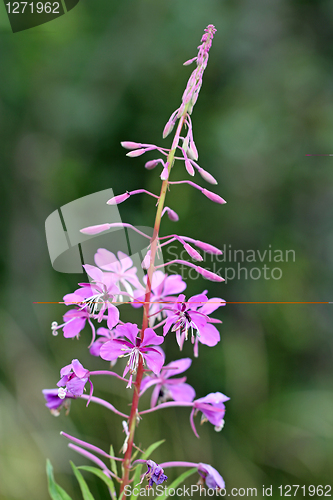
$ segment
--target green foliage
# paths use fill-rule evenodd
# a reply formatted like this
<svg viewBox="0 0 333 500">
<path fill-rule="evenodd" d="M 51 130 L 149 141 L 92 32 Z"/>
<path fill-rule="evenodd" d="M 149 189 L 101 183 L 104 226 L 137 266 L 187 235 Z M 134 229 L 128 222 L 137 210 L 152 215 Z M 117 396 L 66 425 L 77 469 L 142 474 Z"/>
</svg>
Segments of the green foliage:
<svg viewBox="0 0 333 500">
<path fill-rule="evenodd" d="M 172 482 L 170 486 L 166 489 L 166 491 L 163 495 L 158 497 L 161 500 L 166 500 L 169 496 L 168 490 L 169 491 L 176 488 L 188 478 L 188 477 L 197 472 L 197 468 L 195 467 L 185 472 Z"/>
<path fill-rule="evenodd" d="M 53 471 L 53 467 L 49 459 L 47 459 L 46 466 L 46 470 L 48 482 L 48 490 L 52 500 L 72 500 L 70 496 L 55 482 L 54 477 Z"/>
<path fill-rule="evenodd" d="M 78 469 L 84 470 L 92 473 L 99 477 L 107 486 L 109 489 L 111 493 L 112 498 L 116 498 L 116 492 L 114 484 L 111 478 L 110 478 L 103 473 L 100 469 L 90 466 L 79 466 Z"/>
<path fill-rule="evenodd" d="M 77 480 L 78 480 L 79 484 L 82 494 L 84 500 L 94 500 L 94 498 L 91 493 L 87 484 L 82 475 L 78 469 L 74 464 L 73 462 L 70 462 L 71 465 Z"/>
</svg>

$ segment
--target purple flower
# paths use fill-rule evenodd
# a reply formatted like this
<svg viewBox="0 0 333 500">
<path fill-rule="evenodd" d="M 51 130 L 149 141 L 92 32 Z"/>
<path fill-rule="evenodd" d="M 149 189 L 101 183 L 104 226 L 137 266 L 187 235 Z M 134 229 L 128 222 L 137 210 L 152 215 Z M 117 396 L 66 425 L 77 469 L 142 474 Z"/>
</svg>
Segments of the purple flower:
<svg viewBox="0 0 333 500">
<path fill-rule="evenodd" d="M 84 391 L 85 384 L 89 381 L 91 387 L 90 396 L 91 397 L 93 391 L 93 387 L 91 382 L 89 378 L 89 371 L 85 369 L 77 359 L 73 359 L 71 364 L 66 366 L 61 369 L 60 374 L 61 378 L 57 384 L 59 388 L 58 393 L 59 398 L 63 399 L 66 397 L 78 397 L 82 395 Z"/>
<path fill-rule="evenodd" d="M 208 421 L 214 425 L 214 429 L 218 432 L 222 430 L 224 423 L 225 406 L 223 403 L 231 399 L 219 392 L 211 393 L 204 397 L 199 399 L 195 400 L 193 404 L 193 408 L 190 416 L 191 426 L 196 436 L 199 437 L 196 431 L 194 423 L 194 417 L 198 411 L 202 411 L 201 424 Z"/>
<path fill-rule="evenodd" d="M 63 317 L 64 323 L 59 326 L 56 321 L 52 322 L 51 329 L 54 336 L 58 335 L 58 329 L 63 328 L 64 337 L 67 338 L 79 337 L 80 332 L 84 329 L 87 319 L 89 320 L 90 316 L 89 311 L 77 308 L 79 309 L 72 309 L 66 312 Z"/>
<path fill-rule="evenodd" d="M 153 461 L 151 460 L 147 460 L 146 463 L 148 469 L 145 475 L 143 476 L 148 480 L 149 480 L 148 488 L 154 487 L 153 486 L 153 484 L 159 485 L 168 479 L 168 478 L 164 473 L 164 471 L 162 467 L 161 467 Z"/>
<path fill-rule="evenodd" d="M 98 322 L 102 321 L 104 312 L 108 313 L 107 322 L 108 328 L 111 329 L 119 322 L 119 310 L 111 303 L 119 292 L 118 288 L 114 283 L 113 276 L 109 273 L 104 273 L 99 269 L 93 266 L 87 264 L 83 266 L 88 274 L 93 279 L 92 283 L 80 283 L 81 288 L 70 294 L 64 295 L 64 301 L 66 305 L 75 304 L 80 304 L 80 309 L 90 313 L 88 314 L 97 315 Z"/>
<path fill-rule="evenodd" d="M 198 357 L 198 342 L 210 346 L 214 346 L 220 341 L 220 335 L 217 329 L 210 323 L 221 321 L 213 319 L 207 315 L 225 303 L 222 299 L 216 298 L 208 300 L 205 292 L 192 297 L 185 303 L 185 295 L 181 294 L 178 298 L 176 303 L 171 309 L 163 329 L 163 334 L 166 335 L 171 328 L 171 332 L 176 332 L 176 338 L 181 351 L 183 346 L 184 341 L 188 339 L 188 330 L 191 329 L 191 340 L 194 345 L 194 356 Z"/>
<path fill-rule="evenodd" d="M 176 297 L 172 296 L 172 295 L 180 293 L 186 289 L 186 284 L 182 279 L 181 275 L 168 275 L 158 270 L 153 273 L 151 290 L 149 311 L 150 319 L 150 326 L 153 326 L 156 318 L 159 322 L 162 318 L 162 314 L 166 315 L 165 307 L 165 303 L 176 301 Z M 134 293 L 136 300 L 132 303 L 133 307 L 141 307 L 146 297 L 140 292 L 138 291 Z M 147 283 L 147 274 L 143 279 L 145 286 Z"/>
<path fill-rule="evenodd" d="M 139 330 L 136 324 L 126 323 L 126 324 L 116 326 L 116 333 L 120 335 L 125 339 L 114 339 L 107 342 L 101 347 L 100 354 L 101 358 L 110 361 L 112 361 L 120 357 L 129 357 L 123 374 L 124 378 L 129 371 L 130 373 L 129 383 L 127 387 L 131 387 L 132 379 L 132 375 L 136 373 L 139 363 L 140 357 L 145 365 L 145 362 L 149 369 L 157 375 L 159 374 L 164 363 L 165 357 L 163 350 L 155 346 L 163 344 L 164 338 L 156 334 L 153 329 L 147 328 L 144 332 L 144 337 L 142 341 L 138 334 Z"/>
<path fill-rule="evenodd" d="M 67 395 L 62 400 L 58 395 L 59 389 L 44 389 L 42 392 L 46 401 L 46 405 L 54 416 L 59 416 L 60 410 L 64 407 L 66 410 L 66 415 L 69 413 L 70 399 L 73 399 L 73 396 Z"/>
<path fill-rule="evenodd" d="M 123 287 L 128 294 L 133 298 L 133 288 L 142 290 L 143 287 L 137 276 L 137 268 L 133 266 L 133 260 L 127 255 L 120 251 L 117 252 L 118 258 L 111 252 L 106 249 L 100 248 L 95 255 L 95 262 L 97 266 L 111 274 L 113 281 L 119 288 Z M 119 300 L 122 300 L 121 295 Z"/>
<path fill-rule="evenodd" d="M 153 407 L 170 399 L 177 401 L 185 401 L 192 402 L 195 396 L 195 391 L 189 384 L 185 383 L 186 377 L 171 379 L 170 378 L 187 370 L 193 361 L 189 358 L 184 358 L 179 360 L 174 361 L 163 367 L 159 376 L 150 375 L 144 378 L 141 384 L 141 395 L 150 387 L 155 386 L 151 398 L 151 407 Z"/>
<path fill-rule="evenodd" d="M 112 340 L 119 337 L 119 335 L 116 331 L 115 329 L 110 330 L 106 328 L 102 327 L 100 327 L 97 331 L 97 335 L 99 336 L 95 342 L 93 342 L 89 349 L 90 354 L 94 356 L 100 356 L 100 350 L 103 344 L 104 344 L 110 340 Z M 116 360 L 115 359 L 111 364 L 112 364 L 113 367 L 116 362 Z"/>
<path fill-rule="evenodd" d="M 220 490 L 225 488 L 225 483 L 222 477 L 215 468 L 207 464 L 199 463 L 198 466 L 198 472 L 201 477 L 199 483 L 204 484 L 209 488 Z"/>
</svg>

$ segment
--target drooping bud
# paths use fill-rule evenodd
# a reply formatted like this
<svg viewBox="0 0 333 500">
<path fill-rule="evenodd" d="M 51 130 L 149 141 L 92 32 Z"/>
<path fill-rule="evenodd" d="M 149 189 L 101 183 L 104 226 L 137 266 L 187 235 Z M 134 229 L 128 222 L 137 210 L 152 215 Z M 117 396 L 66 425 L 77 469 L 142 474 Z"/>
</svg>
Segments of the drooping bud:
<svg viewBox="0 0 333 500">
<path fill-rule="evenodd" d="M 107 224 L 103 224 L 92 226 L 87 227 L 80 230 L 81 233 L 90 235 L 94 235 L 102 232 L 107 230 L 111 228 L 111 224 L 109 224 L 105 223 Z"/>
<path fill-rule="evenodd" d="M 121 141 L 121 146 L 126 149 L 130 149 L 130 150 L 139 148 L 143 145 L 140 143 L 138 143 L 130 141 L 123 141 L 122 143 Z"/>
<path fill-rule="evenodd" d="M 168 218 L 172 221 L 173 221 L 177 222 L 179 219 L 179 217 L 177 213 L 173 210 L 168 207 L 165 207 L 165 211 L 167 212 Z"/>
<path fill-rule="evenodd" d="M 128 199 L 130 196 L 131 195 L 127 192 L 121 195 L 117 195 L 107 201 L 107 204 L 110 205 L 116 205 L 121 203 Z"/>
<path fill-rule="evenodd" d="M 204 251 L 215 255 L 221 255 L 222 253 L 222 251 L 214 246 L 207 243 L 203 242 L 199 240 L 195 240 L 195 245 Z"/>
<path fill-rule="evenodd" d="M 183 141 L 182 147 L 184 151 L 184 153 L 188 153 L 187 152 L 189 145 L 189 136 L 187 135 L 185 139 Z"/>
<path fill-rule="evenodd" d="M 204 277 L 210 280 L 210 281 L 214 281 L 221 282 L 226 281 L 222 277 L 218 275 L 199 266 L 196 266 L 196 271 Z"/>
<path fill-rule="evenodd" d="M 195 172 L 194 173 L 194 169 L 189 159 L 187 157 L 185 160 L 185 166 L 188 173 L 192 176 L 194 176 Z"/>
<path fill-rule="evenodd" d="M 212 192 L 206 189 L 203 189 L 202 191 L 202 195 L 203 194 L 212 201 L 221 204 L 225 204 L 226 202 L 224 199 L 215 193 Z"/>
<path fill-rule="evenodd" d="M 165 126 L 163 132 L 162 137 L 165 138 L 171 133 L 175 125 L 177 118 L 178 108 L 177 110 L 173 112 Z"/>
<path fill-rule="evenodd" d="M 200 167 L 198 167 L 198 171 L 202 178 L 209 183 L 214 185 L 218 184 L 217 180 L 208 172 L 202 168 Z"/>
<path fill-rule="evenodd" d="M 183 243 L 185 244 L 183 245 L 188 254 L 193 258 L 198 261 L 203 261 L 203 259 L 199 252 L 198 252 L 192 247 L 187 243 Z"/>
<path fill-rule="evenodd" d="M 140 156 L 146 152 L 146 150 L 145 148 L 142 148 L 138 149 L 131 151 L 130 152 L 126 154 L 126 156 L 131 157 L 136 157 Z"/>
<path fill-rule="evenodd" d="M 158 164 L 159 163 L 164 162 L 160 159 L 154 159 L 156 160 L 151 160 L 147 162 L 146 161 L 145 167 L 147 170 L 151 170 L 155 168 Z"/>
</svg>

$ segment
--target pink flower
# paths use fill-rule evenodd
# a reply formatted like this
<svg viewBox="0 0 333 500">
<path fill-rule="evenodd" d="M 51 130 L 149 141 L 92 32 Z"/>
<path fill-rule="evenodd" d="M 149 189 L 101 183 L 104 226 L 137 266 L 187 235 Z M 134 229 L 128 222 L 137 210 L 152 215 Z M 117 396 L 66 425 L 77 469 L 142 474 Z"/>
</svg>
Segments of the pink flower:
<svg viewBox="0 0 333 500">
<path fill-rule="evenodd" d="M 93 391 L 93 387 L 91 382 L 89 378 L 89 371 L 85 369 L 77 359 L 73 359 L 71 364 L 66 366 L 61 369 L 60 374 L 61 378 L 57 384 L 59 388 L 58 395 L 60 399 L 65 399 L 65 397 L 73 397 L 75 398 L 80 396 L 83 394 L 85 385 L 89 381 L 91 387 L 90 396 L 91 397 Z"/>
<path fill-rule="evenodd" d="M 193 431 L 197 437 L 199 437 L 195 428 L 194 422 L 194 418 L 198 411 L 202 411 L 201 424 L 208 421 L 214 425 L 214 429 L 218 432 L 221 431 L 224 425 L 224 421 L 225 407 L 224 402 L 228 401 L 230 398 L 219 392 L 211 393 L 204 397 L 198 399 L 193 402 L 193 408 L 190 417 L 191 426 Z"/>
<path fill-rule="evenodd" d="M 117 253 L 118 258 L 111 252 L 104 248 L 100 248 L 95 255 L 95 262 L 97 266 L 106 271 L 112 276 L 113 282 L 117 285 L 119 289 L 123 288 L 132 298 L 133 294 L 133 289 L 144 289 L 137 276 L 137 268 L 133 266 L 133 262 L 131 258 L 123 252 L 119 251 Z"/>
<path fill-rule="evenodd" d="M 215 468 L 207 464 L 199 463 L 198 466 L 198 472 L 201 477 L 201 482 L 205 484 L 209 488 L 219 490 L 225 488 L 225 483 L 222 477 Z"/>
<path fill-rule="evenodd" d="M 222 299 L 216 298 L 208 300 L 205 292 L 201 294 L 193 296 L 185 303 L 185 295 L 181 294 L 173 307 L 169 308 L 170 312 L 163 328 L 163 334 L 166 335 L 171 328 L 171 332 L 176 332 L 176 338 L 181 351 L 183 346 L 184 341 L 188 339 L 188 331 L 191 330 L 191 340 L 194 345 L 194 355 L 198 357 L 198 342 L 210 346 L 214 346 L 220 341 L 220 335 L 217 329 L 210 322 L 219 322 L 221 321 L 209 318 L 209 314 L 219 307 L 226 304 Z"/>
<path fill-rule="evenodd" d="M 176 297 L 172 296 L 174 294 L 178 294 L 186 288 L 186 284 L 182 279 L 181 275 L 168 275 L 158 270 L 153 273 L 150 300 L 149 315 L 150 313 L 150 326 L 152 326 L 157 318 L 159 322 L 162 318 L 162 314 L 166 315 L 166 311 L 164 311 L 166 304 L 172 302 L 176 301 Z M 138 291 L 134 293 L 135 300 L 132 304 L 133 307 L 141 307 L 145 299 L 145 295 L 144 295 Z M 143 280 L 147 284 L 147 276 L 145 276 Z"/>
<path fill-rule="evenodd" d="M 141 384 L 140 391 L 141 389 L 140 396 L 150 387 L 155 386 L 151 398 L 151 407 L 153 407 L 160 403 L 167 401 L 169 399 L 176 401 L 193 401 L 195 395 L 195 391 L 189 384 L 185 383 L 186 377 L 170 379 L 170 378 L 187 370 L 193 361 L 189 358 L 184 358 L 173 362 L 172 362 L 162 368 L 160 375 L 149 375 L 144 378 Z"/>
<path fill-rule="evenodd" d="M 100 350 L 100 355 L 102 359 L 112 361 L 120 357 L 129 357 L 123 375 L 124 378 L 129 371 L 130 373 L 129 383 L 127 387 L 131 387 L 132 377 L 136 372 L 141 358 L 144 364 L 147 364 L 148 368 L 158 376 L 164 363 L 165 357 L 163 350 L 156 346 L 161 345 L 165 339 L 161 336 L 156 335 L 153 329 L 147 328 L 144 332 L 144 337 L 142 341 L 138 336 L 139 330 L 136 324 L 128 323 L 116 327 L 116 332 L 125 339 L 116 339 L 110 340 L 103 345 Z"/>
<path fill-rule="evenodd" d="M 88 274 L 93 279 L 92 283 L 80 283 L 81 288 L 70 294 L 64 296 L 65 305 L 76 304 L 81 305 L 80 310 L 84 310 L 95 316 L 96 315 L 99 322 L 102 321 L 104 312 L 108 313 L 107 322 L 108 329 L 111 329 L 119 322 L 119 310 L 111 303 L 119 292 L 118 288 L 114 283 L 113 277 L 108 273 L 104 273 L 99 269 L 93 266 L 87 264 L 83 266 Z"/>
</svg>

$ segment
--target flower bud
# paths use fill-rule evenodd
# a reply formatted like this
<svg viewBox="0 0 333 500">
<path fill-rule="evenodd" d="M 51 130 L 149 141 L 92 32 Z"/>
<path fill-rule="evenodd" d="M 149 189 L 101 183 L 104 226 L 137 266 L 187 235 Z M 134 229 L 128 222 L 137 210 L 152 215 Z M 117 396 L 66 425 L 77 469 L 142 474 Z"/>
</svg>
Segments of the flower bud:
<svg viewBox="0 0 333 500">
<path fill-rule="evenodd" d="M 107 224 L 103 224 L 92 226 L 87 227 L 80 230 L 81 233 L 91 235 L 97 234 L 107 230 L 110 229 L 111 225 L 106 223 Z"/>
<path fill-rule="evenodd" d="M 194 176 L 195 172 L 194 173 L 194 169 L 189 159 L 187 157 L 185 160 L 185 166 L 188 173 L 192 176 Z"/>
<path fill-rule="evenodd" d="M 187 243 L 184 243 L 184 248 L 191 257 L 198 261 L 202 261 L 203 259 L 199 252 L 198 252 L 192 247 Z"/>
<path fill-rule="evenodd" d="M 130 196 L 130 194 L 128 192 L 124 193 L 125 194 L 115 196 L 107 201 L 107 204 L 110 205 L 116 205 L 121 203 L 128 199 Z"/>
<path fill-rule="evenodd" d="M 218 184 L 217 180 L 208 172 L 200 167 L 199 166 L 198 171 L 199 173 L 203 179 L 209 183 L 214 185 Z"/>
<path fill-rule="evenodd" d="M 163 181 L 168 179 L 169 175 L 169 171 L 168 169 L 169 163 L 166 163 L 164 167 L 160 177 Z"/>
<path fill-rule="evenodd" d="M 179 220 L 179 217 L 177 213 L 173 210 L 168 207 L 166 207 L 166 211 L 169 219 L 176 222 Z"/>
<path fill-rule="evenodd" d="M 126 149 L 131 149 L 129 150 L 140 148 L 142 144 L 140 143 L 133 142 L 129 141 L 123 141 L 122 143 L 121 141 L 121 146 Z"/>
<path fill-rule="evenodd" d="M 220 282 L 225 281 L 222 277 L 218 275 L 199 266 L 196 266 L 196 271 L 204 277 L 210 280 L 211 281 L 215 281 Z"/>
<path fill-rule="evenodd" d="M 212 201 L 218 203 L 223 204 L 227 203 L 226 202 L 223 198 L 218 195 L 217 194 L 205 189 L 203 189 L 202 192 L 204 195 Z"/>
<path fill-rule="evenodd" d="M 199 240 L 195 240 L 195 245 L 204 251 L 211 254 L 220 255 L 222 254 L 222 251 L 214 246 L 207 243 L 203 242 Z"/>
<path fill-rule="evenodd" d="M 197 59 L 197 56 L 193 58 L 188 60 L 183 63 L 184 66 L 188 66 L 189 65 Z"/>
<path fill-rule="evenodd" d="M 151 170 L 155 168 L 162 160 L 158 159 L 154 160 L 151 160 L 147 162 L 146 161 L 145 167 L 147 170 Z"/>
<path fill-rule="evenodd" d="M 131 157 L 136 157 L 140 156 L 146 152 L 146 150 L 145 148 L 142 148 L 138 149 L 131 151 L 130 152 L 126 154 L 126 156 Z"/>
</svg>

